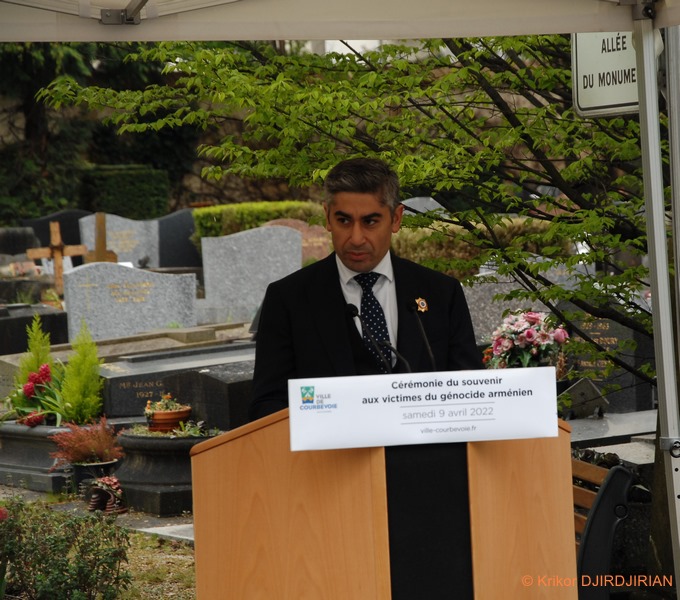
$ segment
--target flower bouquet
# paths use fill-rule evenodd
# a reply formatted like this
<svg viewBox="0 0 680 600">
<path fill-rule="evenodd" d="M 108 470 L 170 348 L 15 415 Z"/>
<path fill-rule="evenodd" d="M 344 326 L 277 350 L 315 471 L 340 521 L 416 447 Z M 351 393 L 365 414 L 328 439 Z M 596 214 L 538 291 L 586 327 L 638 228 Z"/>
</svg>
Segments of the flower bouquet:
<svg viewBox="0 0 680 600">
<path fill-rule="evenodd" d="M 496 369 L 553 365 L 557 367 L 557 378 L 560 379 L 566 375 L 566 362 L 563 352 L 563 346 L 568 342 L 569 334 L 563 326 L 553 326 L 548 319 L 549 313 L 529 311 L 510 313 L 492 334 L 492 344 L 484 352 L 484 362 L 487 367 Z"/>
<path fill-rule="evenodd" d="M 88 506 L 88 510 L 92 512 L 96 510 L 100 510 L 106 514 L 119 514 L 127 512 L 124 502 L 123 490 L 117 477 L 111 475 L 97 478 L 93 482 L 91 486 L 91 493 Z"/>
</svg>

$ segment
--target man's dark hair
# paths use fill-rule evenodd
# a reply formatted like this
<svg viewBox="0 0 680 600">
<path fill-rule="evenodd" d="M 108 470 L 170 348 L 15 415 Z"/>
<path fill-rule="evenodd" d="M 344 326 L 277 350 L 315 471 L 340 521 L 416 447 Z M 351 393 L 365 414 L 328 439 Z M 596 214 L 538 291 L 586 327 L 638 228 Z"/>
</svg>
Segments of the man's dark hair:
<svg viewBox="0 0 680 600">
<path fill-rule="evenodd" d="M 334 195 L 341 192 L 349 192 L 377 194 L 381 202 L 388 206 L 392 214 L 399 203 L 399 182 L 397 174 L 382 160 L 373 158 L 356 158 L 342 161 L 332 168 L 325 180 L 324 186 L 328 203 L 332 203 Z"/>
</svg>

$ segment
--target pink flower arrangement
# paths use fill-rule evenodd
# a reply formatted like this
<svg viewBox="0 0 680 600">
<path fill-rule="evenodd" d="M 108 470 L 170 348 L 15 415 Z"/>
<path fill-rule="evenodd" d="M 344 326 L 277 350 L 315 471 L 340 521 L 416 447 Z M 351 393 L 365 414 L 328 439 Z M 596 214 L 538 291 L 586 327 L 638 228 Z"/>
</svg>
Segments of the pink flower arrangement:
<svg viewBox="0 0 680 600">
<path fill-rule="evenodd" d="M 547 321 L 548 313 L 529 311 L 509 314 L 492 334 L 492 344 L 484 351 L 484 362 L 488 368 L 501 368 L 524 367 L 544 365 L 555 365 L 563 358 L 562 348 L 569 338 L 569 334 L 564 327 L 560 326 L 555 327 Z"/>
</svg>

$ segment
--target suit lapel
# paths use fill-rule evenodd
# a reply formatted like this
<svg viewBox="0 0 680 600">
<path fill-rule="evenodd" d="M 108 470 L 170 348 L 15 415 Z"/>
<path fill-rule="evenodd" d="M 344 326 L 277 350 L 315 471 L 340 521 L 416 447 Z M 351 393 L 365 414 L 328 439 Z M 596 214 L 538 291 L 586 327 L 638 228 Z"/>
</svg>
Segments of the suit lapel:
<svg viewBox="0 0 680 600">
<path fill-rule="evenodd" d="M 355 373 L 355 367 L 347 327 L 346 304 L 339 281 L 339 276 L 336 263 L 335 254 L 330 254 L 320 265 L 314 281 L 307 292 L 310 297 L 309 305 L 311 317 L 319 334 L 321 342 L 333 365 L 336 375 L 351 375 Z M 314 348 L 310 348 L 310 352 L 315 352 Z"/>
<path fill-rule="evenodd" d="M 392 261 L 395 278 L 396 293 L 398 313 L 398 333 L 397 348 L 407 361 L 414 371 L 419 370 L 424 357 L 425 349 L 421 333 L 416 320 L 418 316 L 408 308 L 415 305 L 416 298 L 423 295 L 424 291 L 416 289 L 417 285 L 405 272 L 403 262 L 393 254 Z"/>
</svg>

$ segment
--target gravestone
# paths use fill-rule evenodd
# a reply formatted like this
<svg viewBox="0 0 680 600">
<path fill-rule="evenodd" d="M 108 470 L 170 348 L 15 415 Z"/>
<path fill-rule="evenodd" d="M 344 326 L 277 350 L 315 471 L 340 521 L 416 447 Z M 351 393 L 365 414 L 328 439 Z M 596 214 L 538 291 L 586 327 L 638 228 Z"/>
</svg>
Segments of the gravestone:
<svg viewBox="0 0 680 600">
<path fill-rule="evenodd" d="M 207 366 L 199 370 L 185 371 L 163 378 L 163 388 L 179 398 L 190 399 L 192 407 L 192 418 L 196 421 L 204 421 L 207 427 L 227 431 L 246 424 L 248 420 L 248 411 L 252 397 L 252 383 L 254 360 Z"/>
<path fill-rule="evenodd" d="M 518 283 L 510 280 L 501 280 L 497 282 L 485 282 L 475 283 L 472 287 L 464 286 L 464 292 L 471 316 L 477 344 L 487 346 L 491 343 L 493 331 L 502 324 L 504 310 L 533 310 L 541 312 L 550 311 L 542 302 L 536 302 L 532 305 L 528 300 L 493 300 L 497 294 L 506 294 L 520 287 Z"/>
<path fill-rule="evenodd" d="M 205 290 L 205 300 L 199 301 L 199 322 L 215 322 L 242 323 L 252 321 L 263 298 L 268 284 L 284 277 L 301 267 L 302 241 L 301 233 L 288 227 L 260 227 L 226 236 L 202 238 L 202 249 Z"/>
<path fill-rule="evenodd" d="M 158 220 L 152 220 L 138 221 L 111 214 L 106 214 L 106 247 L 117 255 L 119 262 L 128 262 L 137 267 L 159 267 L 159 225 Z M 82 242 L 93 252 L 95 248 L 96 215 L 88 215 L 79 221 Z"/>
<path fill-rule="evenodd" d="M 142 416 L 148 400 L 159 399 L 162 391 L 172 391 L 177 398 L 193 406 L 196 399 L 193 394 L 197 386 L 187 383 L 178 384 L 175 389 L 167 390 L 165 385 L 170 385 L 169 376 L 188 371 L 199 371 L 216 368 L 221 365 L 233 365 L 217 372 L 236 382 L 248 378 L 254 363 L 255 344 L 251 342 L 235 342 L 201 348 L 191 348 L 126 356 L 121 356 L 118 360 L 103 364 L 100 369 L 104 382 L 103 396 L 104 402 L 104 413 L 111 418 Z M 217 418 L 212 403 L 221 401 L 217 398 L 207 399 L 198 401 L 204 408 L 197 413 L 208 422 L 209 426 L 216 427 L 240 418 L 237 411 L 234 416 L 225 416 Z M 201 392 L 203 399 L 205 393 Z"/>
<path fill-rule="evenodd" d="M 64 296 L 68 317 L 69 340 L 73 340 L 80 329 L 82 320 L 86 323 L 94 340 L 122 337 L 177 324 L 184 327 L 196 326 L 196 279 L 193 274 L 173 275 L 148 272 L 111 263 L 93 263 L 78 267 L 64 275 Z"/>
<path fill-rule="evenodd" d="M 637 349 L 622 355 L 624 362 L 632 367 L 638 368 L 645 364 L 655 365 L 653 340 L 614 321 L 606 319 L 597 319 L 592 322 L 575 321 L 575 325 L 608 351 L 618 349 L 627 340 L 636 341 Z M 623 413 L 649 410 L 655 408 L 655 391 L 653 386 L 635 377 L 623 368 L 617 368 L 608 377 L 603 374 L 593 381 L 601 388 L 609 384 L 621 386 L 619 390 L 605 393 L 609 403 L 608 412 Z M 576 357 L 574 367 L 578 370 L 588 369 L 603 372 L 606 364 L 604 361 L 593 361 L 586 357 Z M 572 304 L 562 303 L 559 308 L 568 312 L 575 310 Z"/>
<path fill-rule="evenodd" d="M 159 237 L 159 264 L 160 268 L 181 267 L 202 267 L 202 261 L 198 249 L 191 239 L 195 230 L 193 211 L 189 209 L 185 209 L 169 214 L 158 219 Z"/>
<path fill-rule="evenodd" d="M 67 245 L 78 245 L 82 243 L 80 231 L 79 220 L 84 217 L 91 215 L 89 211 L 78 209 L 66 209 L 46 216 L 33 219 L 24 219 L 21 225 L 31 227 L 40 241 L 39 246 L 49 246 L 50 242 L 50 222 L 58 222 L 59 224 L 63 243 Z M 72 259 L 74 267 L 82 264 L 82 257 L 75 255 Z"/>
<path fill-rule="evenodd" d="M 31 324 L 35 314 L 40 316 L 43 331 L 49 335 L 51 344 L 60 344 L 68 341 L 67 317 L 64 311 L 44 305 L 7 305 L 0 312 L 0 355 L 26 352 L 28 344 L 27 329 Z"/>
<path fill-rule="evenodd" d="M 2 227 L 0 230 L 0 254 L 9 255 L 16 255 L 25 254 L 27 249 L 31 248 L 35 248 L 40 245 L 40 241 L 31 227 Z"/>
<path fill-rule="evenodd" d="M 302 239 L 302 264 L 305 265 L 311 262 L 323 259 L 329 255 L 332 250 L 332 246 L 330 234 L 322 225 L 310 225 L 303 221 L 298 219 L 287 219 L 278 219 L 267 222 L 262 226 L 280 226 L 289 227 L 300 232 Z"/>
</svg>

